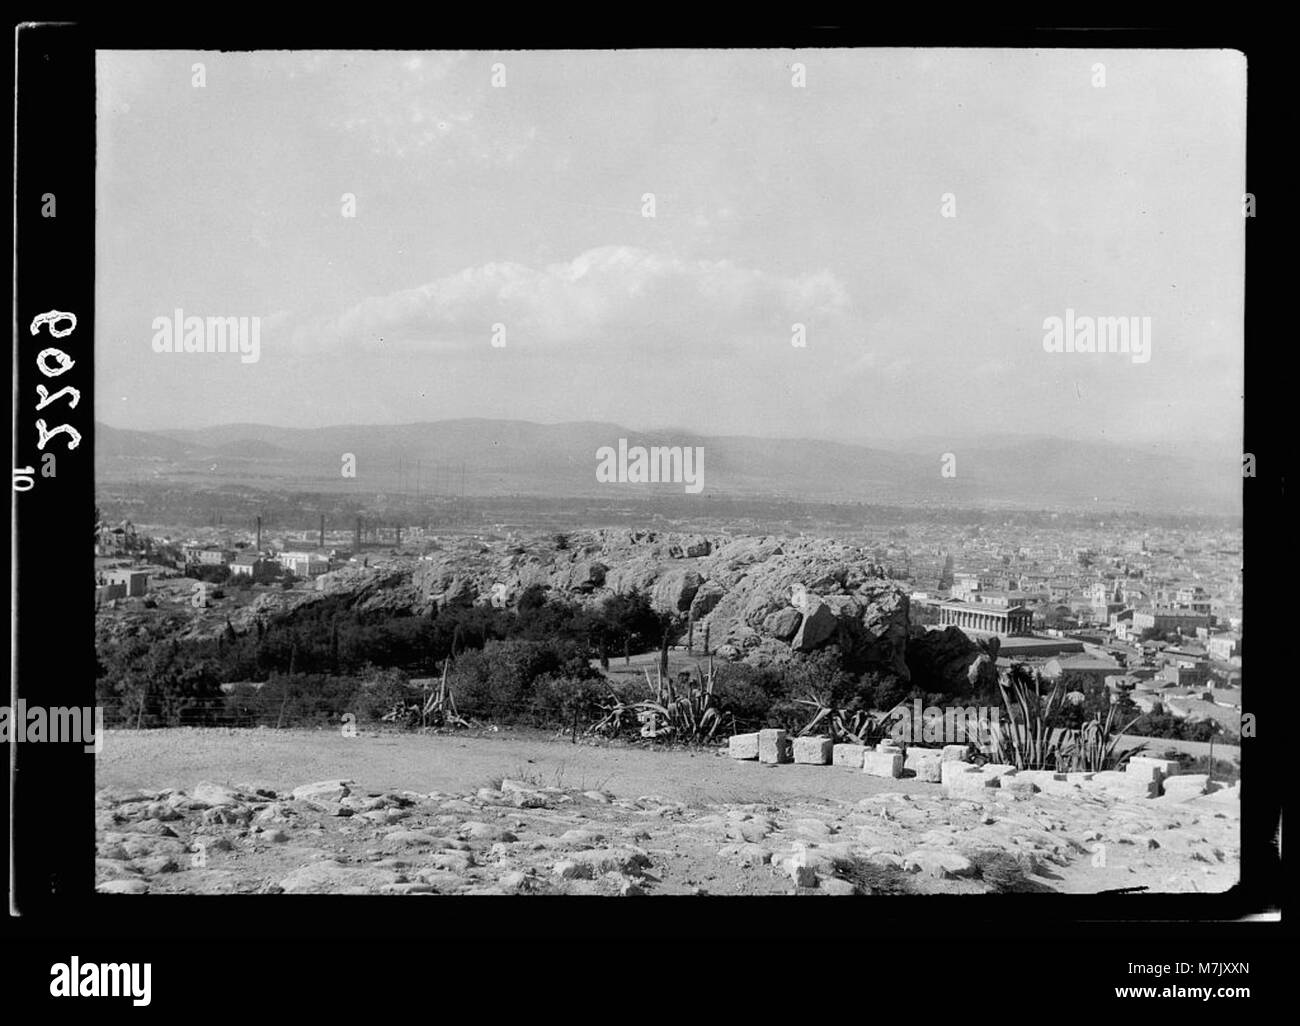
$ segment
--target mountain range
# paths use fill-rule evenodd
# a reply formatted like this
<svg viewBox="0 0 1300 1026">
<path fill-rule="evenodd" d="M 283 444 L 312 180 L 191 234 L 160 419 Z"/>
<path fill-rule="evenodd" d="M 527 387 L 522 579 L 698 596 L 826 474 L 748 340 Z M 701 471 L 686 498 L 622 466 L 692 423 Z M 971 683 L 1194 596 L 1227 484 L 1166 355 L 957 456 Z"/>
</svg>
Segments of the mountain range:
<svg viewBox="0 0 1300 1026">
<path fill-rule="evenodd" d="M 545 424 L 511 420 L 461 419 L 422 423 L 295 429 L 253 424 L 232 424 L 209 428 L 141 431 L 96 424 L 95 461 L 97 480 L 115 484 L 144 481 L 205 486 L 239 485 L 275 490 L 456 496 L 625 497 L 684 494 L 683 484 L 607 484 L 596 481 L 597 450 L 604 446 L 701 446 L 704 452 L 704 496 L 719 496 L 898 505 L 923 504 L 1041 509 L 1098 509 L 1240 515 L 1242 482 L 1239 453 L 1202 443 L 1148 445 L 1009 435 L 968 443 L 930 438 L 873 446 L 820 440 L 721 436 L 669 430 L 639 431 L 612 423 L 580 422 Z M 344 477 L 345 453 L 354 457 L 356 477 Z"/>
</svg>

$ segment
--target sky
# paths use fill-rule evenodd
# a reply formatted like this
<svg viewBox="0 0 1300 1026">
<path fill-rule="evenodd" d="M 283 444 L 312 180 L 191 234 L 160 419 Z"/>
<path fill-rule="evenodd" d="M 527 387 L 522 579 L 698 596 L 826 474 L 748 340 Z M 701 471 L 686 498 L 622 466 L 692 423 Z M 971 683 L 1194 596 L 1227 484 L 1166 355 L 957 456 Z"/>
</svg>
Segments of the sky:
<svg viewBox="0 0 1300 1026">
<path fill-rule="evenodd" d="M 248 421 L 294 427 L 415 422 L 467 417 L 614 422 L 634 428 L 882 443 L 916 436 L 1018 433 L 1139 443 L 1240 439 L 1242 414 L 1246 59 L 1234 51 L 917 49 L 803 50 L 524 52 L 103 52 L 98 55 L 96 419 L 117 427 L 155 430 Z M 261 318 L 258 361 L 224 353 L 155 352 L 153 320 L 181 308 L 187 316 Z M 1075 316 L 1151 318 L 1150 361 L 1137 364 L 1128 353 L 1045 352 L 1045 320 Z"/>
</svg>

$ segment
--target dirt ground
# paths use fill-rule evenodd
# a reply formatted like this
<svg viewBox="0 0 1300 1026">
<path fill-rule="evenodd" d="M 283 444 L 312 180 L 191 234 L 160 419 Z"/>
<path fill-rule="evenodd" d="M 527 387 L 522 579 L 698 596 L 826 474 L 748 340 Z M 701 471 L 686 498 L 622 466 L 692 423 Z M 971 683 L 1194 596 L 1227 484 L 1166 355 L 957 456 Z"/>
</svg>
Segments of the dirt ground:
<svg viewBox="0 0 1300 1026">
<path fill-rule="evenodd" d="M 571 743 L 542 732 L 518 731 L 468 735 L 420 735 L 359 730 L 357 737 L 344 737 L 339 730 L 201 729 L 107 730 L 102 753 L 97 757 L 97 788 L 182 788 L 201 780 L 262 785 L 281 789 L 320 779 L 352 778 L 380 790 L 470 792 L 502 777 L 539 778 L 549 787 L 607 790 L 616 795 L 635 796 L 651 794 L 690 804 L 773 802 L 822 798 L 854 801 L 879 792 L 939 793 L 939 785 L 874 777 L 804 765 L 768 766 L 731 760 L 715 751 L 655 750 L 640 746 Z"/>
<path fill-rule="evenodd" d="M 989 788 L 975 797 L 951 797 L 940 784 L 872 776 L 843 766 L 764 765 L 707 751 L 578 744 L 530 733 L 421 735 L 374 732 L 172 729 L 108 732 L 97 760 L 97 865 L 100 890 L 117 893 L 619 894 L 823 894 L 1149 891 L 1223 891 L 1239 879 L 1240 797 L 1231 789 L 1194 798 L 1140 798 L 1096 788 L 1059 793 Z"/>
</svg>

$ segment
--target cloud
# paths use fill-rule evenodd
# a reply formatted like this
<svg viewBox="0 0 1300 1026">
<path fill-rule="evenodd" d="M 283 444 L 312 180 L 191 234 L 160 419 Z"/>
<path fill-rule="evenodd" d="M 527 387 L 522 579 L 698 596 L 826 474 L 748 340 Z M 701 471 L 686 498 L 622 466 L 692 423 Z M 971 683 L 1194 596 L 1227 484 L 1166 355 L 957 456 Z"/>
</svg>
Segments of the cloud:
<svg viewBox="0 0 1300 1026">
<path fill-rule="evenodd" d="M 464 165 L 490 169 L 506 167 L 520 158 L 537 141 L 537 127 L 510 115 L 489 83 L 493 59 L 489 55 L 450 52 L 415 54 L 395 63 L 391 54 L 314 55 L 295 67 L 294 73 L 313 77 L 331 98 L 324 127 L 355 139 L 377 157 L 431 159 L 452 167 Z"/>
<path fill-rule="evenodd" d="M 538 348 L 623 351 L 633 340 L 653 340 L 656 352 L 686 347 L 727 350 L 769 335 L 786 341 L 795 321 L 823 329 L 848 312 L 849 296 L 837 277 L 828 270 L 789 276 L 736 265 L 731 261 L 690 260 L 627 246 L 607 246 L 586 251 L 570 261 L 537 268 L 510 262 L 475 266 L 416 288 L 366 299 L 333 318 L 298 325 L 293 334 L 295 348 L 305 350 L 380 343 L 397 348 L 447 352 L 485 345 L 495 323 L 506 325 L 508 344 Z"/>
</svg>

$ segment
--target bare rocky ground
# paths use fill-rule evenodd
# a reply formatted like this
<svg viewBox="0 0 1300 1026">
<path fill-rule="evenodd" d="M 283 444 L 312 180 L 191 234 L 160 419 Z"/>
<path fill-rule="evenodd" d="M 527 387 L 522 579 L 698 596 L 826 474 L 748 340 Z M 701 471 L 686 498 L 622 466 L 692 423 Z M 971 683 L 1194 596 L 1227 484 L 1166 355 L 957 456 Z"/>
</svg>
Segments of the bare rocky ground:
<svg viewBox="0 0 1300 1026">
<path fill-rule="evenodd" d="M 1091 791 L 1028 794 L 992 789 L 977 800 L 949 797 L 940 784 L 873 777 L 844 767 L 765 766 L 706 753 L 577 745 L 536 737 L 369 735 L 347 738 L 325 731 L 168 730 L 108 733 L 99 762 L 96 810 L 98 887 L 109 893 L 619 894 L 820 895 L 1042 891 L 1086 893 L 1135 887 L 1153 892 L 1224 891 L 1238 880 L 1240 820 L 1235 788 L 1184 800 Z M 302 771 L 332 764 L 334 775 Z"/>
</svg>

